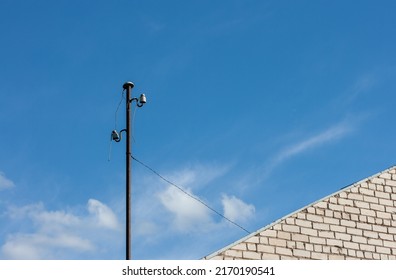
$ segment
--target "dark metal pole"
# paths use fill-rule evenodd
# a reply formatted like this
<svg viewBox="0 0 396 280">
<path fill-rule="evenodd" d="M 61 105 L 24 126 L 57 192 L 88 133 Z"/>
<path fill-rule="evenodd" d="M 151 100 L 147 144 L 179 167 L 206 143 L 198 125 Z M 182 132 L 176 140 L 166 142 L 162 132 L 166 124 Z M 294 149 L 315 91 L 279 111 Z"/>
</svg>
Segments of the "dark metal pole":
<svg viewBox="0 0 396 280">
<path fill-rule="evenodd" d="M 134 85 L 132 82 L 127 82 L 122 86 L 126 91 L 126 137 L 127 135 L 126 144 L 126 260 L 130 260 L 132 258 L 131 253 L 131 136 L 130 138 L 131 130 L 131 120 L 130 116 L 131 112 L 131 92 Z"/>
</svg>

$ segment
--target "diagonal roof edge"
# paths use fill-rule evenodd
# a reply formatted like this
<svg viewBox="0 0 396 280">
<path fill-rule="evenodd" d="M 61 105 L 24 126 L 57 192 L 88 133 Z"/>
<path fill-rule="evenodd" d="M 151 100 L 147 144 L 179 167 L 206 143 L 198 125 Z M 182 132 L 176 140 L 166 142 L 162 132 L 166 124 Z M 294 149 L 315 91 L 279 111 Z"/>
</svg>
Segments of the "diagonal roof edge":
<svg viewBox="0 0 396 280">
<path fill-rule="evenodd" d="M 371 179 L 379 176 L 384 173 L 396 168 L 396 164 L 386 169 L 368 177 L 346 186 L 335 192 L 313 202 L 288 214 L 257 230 L 244 237 L 243 237 L 236 241 L 210 254 L 201 259 L 209 259 L 218 255 L 223 252 L 240 243 L 250 238 L 280 222 L 293 215 L 317 203 L 327 199 L 340 193 L 357 186 Z"/>
</svg>

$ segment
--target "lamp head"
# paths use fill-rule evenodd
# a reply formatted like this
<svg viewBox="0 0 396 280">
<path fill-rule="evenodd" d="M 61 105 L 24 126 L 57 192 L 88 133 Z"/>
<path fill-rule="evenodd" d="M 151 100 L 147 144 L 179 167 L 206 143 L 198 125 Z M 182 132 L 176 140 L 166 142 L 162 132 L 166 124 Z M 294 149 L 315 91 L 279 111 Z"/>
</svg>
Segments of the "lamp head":
<svg viewBox="0 0 396 280">
<path fill-rule="evenodd" d="M 143 104 L 142 105 L 146 103 L 147 101 L 145 94 L 141 94 L 139 98 L 139 103 Z"/>
<path fill-rule="evenodd" d="M 113 130 L 111 134 L 111 139 L 117 142 L 121 141 L 120 140 L 120 136 L 116 130 Z"/>
</svg>

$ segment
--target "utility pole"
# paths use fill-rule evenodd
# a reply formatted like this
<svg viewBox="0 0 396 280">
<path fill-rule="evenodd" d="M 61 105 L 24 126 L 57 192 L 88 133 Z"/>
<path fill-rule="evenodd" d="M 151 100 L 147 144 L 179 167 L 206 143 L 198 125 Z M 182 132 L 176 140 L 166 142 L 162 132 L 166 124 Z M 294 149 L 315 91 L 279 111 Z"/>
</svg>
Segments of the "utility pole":
<svg viewBox="0 0 396 280">
<path fill-rule="evenodd" d="M 131 142 L 131 105 L 134 100 L 136 103 L 137 107 L 142 107 L 146 102 L 146 96 L 142 93 L 139 98 L 132 98 L 131 95 L 132 89 L 135 85 L 131 82 L 125 82 L 122 89 L 126 90 L 126 128 L 120 131 L 120 134 L 116 130 L 112 130 L 111 139 L 117 142 L 121 141 L 122 132 L 126 132 L 126 260 L 132 260 L 132 250 L 131 237 L 132 233 L 131 226 L 131 191 L 132 187 L 131 164 L 132 157 Z"/>
<path fill-rule="evenodd" d="M 131 107 L 131 92 L 134 85 L 132 82 L 127 82 L 122 86 L 126 91 L 126 139 L 126 198 L 126 260 L 131 260 L 131 154 L 131 141 L 130 137 L 131 131 L 131 121 L 130 117 Z"/>
</svg>

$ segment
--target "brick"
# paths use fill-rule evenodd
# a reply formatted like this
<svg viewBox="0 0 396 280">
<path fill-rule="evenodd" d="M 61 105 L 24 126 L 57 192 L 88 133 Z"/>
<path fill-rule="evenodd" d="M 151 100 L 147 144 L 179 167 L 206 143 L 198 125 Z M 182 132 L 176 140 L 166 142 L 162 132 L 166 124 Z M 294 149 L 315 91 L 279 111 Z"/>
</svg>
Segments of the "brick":
<svg viewBox="0 0 396 280">
<path fill-rule="evenodd" d="M 396 249 L 396 242 L 384 240 L 383 243 L 384 241 L 384 247 L 395 249 Z"/>
<path fill-rule="evenodd" d="M 316 212 L 314 207 L 310 206 L 312 207 L 309 207 L 306 209 L 308 213 L 315 214 L 315 212 Z"/>
<path fill-rule="evenodd" d="M 376 216 L 379 218 L 388 219 L 392 219 L 392 215 L 389 213 L 381 212 L 377 211 L 379 212 L 376 212 Z"/>
<path fill-rule="evenodd" d="M 371 190 L 367 188 L 360 188 L 359 190 L 359 194 L 360 193 L 364 195 L 370 196 L 374 196 L 374 190 Z"/>
<path fill-rule="evenodd" d="M 390 199 L 390 194 L 388 193 L 377 191 L 375 191 L 375 196 L 379 198 Z"/>
<path fill-rule="evenodd" d="M 313 224 L 313 229 L 322 230 L 330 230 L 330 226 L 329 224 L 321 223 L 313 223 L 312 226 Z"/>
<path fill-rule="evenodd" d="M 291 234 L 287 232 L 279 231 L 277 235 L 278 238 L 287 240 L 291 240 Z"/>
<path fill-rule="evenodd" d="M 367 216 L 363 216 L 361 214 L 359 217 L 359 221 L 362 222 L 367 223 Z"/>
<path fill-rule="evenodd" d="M 391 254 L 391 250 L 390 248 L 380 247 L 377 246 L 376 248 L 376 252 L 380 254 Z"/>
<path fill-rule="evenodd" d="M 367 202 L 359 201 L 355 201 L 355 206 L 359 208 L 371 209 L 370 208 L 370 204 Z"/>
<path fill-rule="evenodd" d="M 373 238 L 377 239 L 379 237 L 378 232 L 372 231 L 363 231 L 363 236 L 371 238 Z"/>
<path fill-rule="evenodd" d="M 389 199 L 390 200 L 386 199 L 383 199 L 379 198 L 379 203 L 386 206 L 394 206 L 394 202 L 393 201 Z"/>
<path fill-rule="evenodd" d="M 363 202 L 364 201 L 372 203 L 377 203 L 378 205 L 379 200 L 378 198 L 371 196 L 364 196 L 363 198 Z"/>
<path fill-rule="evenodd" d="M 291 217 L 285 219 L 286 224 L 293 225 L 295 224 L 295 218 Z"/>
<path fill-rule="evenodd" d="M 344 207 L 343 205 L 333 204 L 329 204 L 328 207 L 330 210 L 339 211 L 343 211 Z"/>
<path fill-rule="evenodd" d="M 286 240 L 281 239 L 269 238 L 269 244 L 275 246 L 286 247 Z"/>
<path fill-rule="evenodd" d="M 306 243 L 301 242 L 297 241 L 296 242 L 296 247 L 294 248 L 301 249 L 306 249 L 306 245 L 305 246 Z M 308 245 L 313 245 L 311 244 L 307 244 Z"/>
<path fill-rule="evenodd" d="M 246 244 L 245 243 L 242 243 L 238 244 L 232 247 L 231 249 L 235 250 L 239 250 L 243 251 L 247 250 Z"/>
<path fill-rule="evenodd" d="M 384 233 L 379 233 L 379 238 L 383 240 L 393 241 L 393 235 Z"/>
<path fill-rule="evenodd" d="M 341 247 L 343 242 L 341 240 L 337 239 L 327 239 L 326 242 L 327 245 L 330 246 L 339 246 Z"/>
<path fill-rule="evenodd" d="M 259 244 L 257 246 L 257 250 L 258 252 L 269 253 L 275 253 L 275 247 L 267 245 L 263 245 Z"/>
<path fill-rule="evenodd" d="M 307 219 L 308 221 L 319 222 L 323 222 L 323 217 L 321 216 L 309 214 L 307 214 Z"/>
<path fill-rule="evenodd" d="M 353 206 L 353 200 L 345 199 L 342 198 L 338 199 L 338 204 L 341 205 L 349 206 Z"/>
<path fill-rule="evenodd" d="M 373 231 L 381 232 L 386 233 L 387 233 L 387 229 L 386 227 L 377 225 L 373 225 Z"/>
<path fill-rule="evenodd" d="M 392 178 L 392 174 L 388 173 L 383 173 L 378 176 L 380 178 L 387 179 L 391 179 Z"/>
<path fill-rule="evenodd" d="M 309 244 L 305 244 L 305 249 L 308 251 L 314 251 L 314 244 L 308 243 Z"/>
<path fill-rule="evenodd" d="M 333 213 L 333 217 L 337 219 L 341 219 L 342 217 L 343 212 L 342 214 L 342 212 L 334 211 Z"/>
<path fill-rule="evenodd" d="M 357 223 L 354 221 L 345 220 L 341 220 L 340 223 L 342 226 L 350 227 L 355 228 Z"/>
<path fill-rule="evenodd" d="M 260 244 L 269 244 L 268 237 L 260 237 Z"/>
<path fill-rule="evenodd" d="M 335 233 L 330 231 L 319 231 L 318 233 L 319 237 L 328 238 L 335 238 Z"/>
<path fill-rule="evenodd" d="M 328 203 L 324 201 L 320 201 L 322 202 L 319 202 L 312 206 L 315 207 L 326 209 L 327 207 L 327 205 Z"/>
<path fill-rule="evenodd" d="M 367 238 L 366 237 L 358 236 L 352 236 L 352 242 L 359 243 L 367 244 L 368 242 Z"/>
<path fill-rule="evenodd" d="M 297 234 L 292 234 L 292 240 L 296 241 L 307 242 L 309 241 L 309 239 L 307 235 Z"/>
<path fill-rule="evenodd" d="M 244 241 L 247 243 L 260 243 L 260 240 L 258 236 L 255 236 L 251 237 L 248 239 Z"/>
<path fill-rule="evenodd" d="M 365 209 L 361 208 L 363 209 L 360 209 L 361 215 L 363 215 L 375 217 L 376 215 L 375 211 L 373 210 Z"/>
<path fill-rule="evenodd" d="M 385 180 L 381 178 L 375 177 L 377 178 L 372 178 L 370 181 L 375 184 L 383 185 L 385 184 Z"/>
<path fill-rule="evenodd" d="M 361 236 L 362 236 L 363 232 L 361 229 L 351 228 L 347 228 L 347 233 L 352 235 Z"/>
<path fill-rule="evenodd" d="M 359 249 L 359 245 L 357 243 L 351 242 L 344 242 L 344 246 L 345 248 L 358 250 Z"/>
<path fill-rule="evenodd" d="M 384 205 L 380 205 L 375 203 L 370 203 L 370 209 L 377 211 L 385 211 L 385 207 Z"/>
<path fill-rule="evenodd" d="M 385 185 L 384 190 L 386 193 L 390 193 L 390 195 L 393 191 L 391 186 L 386 186 Z"/>
<path fill-rule="evenodd" d="M 316 252 L 312 252 L 311 254 L 311 258 L 313 259 L 322 260 L 327 260 L 328 258 L 327 254 L 320 253 Z"/>
<path fill-rule="evenodd" d="M 309 241 L 310 243 L 315 244 L 326 245 L 326 240 L 325 238 L 315 237 L 309 237 Z"/>
<path fill-rule="evenodd" d="M 297 257 L 289 256 L 281 255 L 280 258 L 280 260 L 298 260 L 298 258 Z"/>
<path fill-rule="evenodd" d="M 248 251 L 256 251 L 256 244 L 251 243 L 247 243 L 247 247 Z"/>
<path fill-rule="evenodd" d="M 226 250 L 224 253 L 225 256 L 233 257 L 237 257 L 241 258 L 242 256 L 242 251 L 230 250 Z"/>
<path fill-rule="evenodd" d="M 338 219 L 326 217 L 324 217 L 323 220 L 324 223 L 328 224 L 332 224 L 339 225 L 339 223 L 340 223 Z"/>
<path fill-rule="evenodd" d="M 261 253 L 254 252 L 248 251 L 244 251 L 242 252 L 243 258 L 247 259 L 260 260 L 261 258 Z"/>
<path fill-rule="evenodd" d="M 342 226 L 334 225 L 330 225 L 330 230 L 336 232 L 340 232 L 345 233 L 346 231 L 346 227 Z"/>
<path fill-rule="evenodd" d="M 364 252 L 364 258 L 368 259 L 372 259 L 373 257 L 373 253 L 371 252 Z"/>
<path fill-rule="evenodd" d="M 353 200 L 357 200 L 362 201 L 363 199 L 363 195 L 354 193 L 350 193 L 349 195 L 348 193 L 348 199 Z"/>
<path fill-rule="evenodd" d="M 318 231 L 314 229 L 306 228 L 301 228 L 301 234 L 303 234 L 311 236 L 318 236 Z"/>
<path fill-rule="evenodd" d="M 331 253 L 340 254 L 347 254 L 347 249 L 346 249 L 342 247 L 336 246 L 331 248 Z"/>
<path fill-rule="evenodd" d="M 368 188 L 372 190 L 376 190 L 377 188 L 376 184 L 372 183 L 369 183 L 368 186 Z"/>
<path fill-rule="evenodd" d="M 268 229 L 260 233 L 261 236 L 274 237 L 278 236 L 277 235 L 277 231 L 276 230 L 272 230 Z"/>
<path fill-rule="evenodd" d="M 359 244 L 360 250 L 365 251 L 375 252 L 375 246 L 371 245 L 364 244 L 360 244 L 360 246 Z"/>
<path fill-rule="evenodd" d="M 355 222 L 360 221 L 360 216 L 356 214 L 352 214 L 351 213 L 350 218 L 352 221 L 357 221 Z"/>
<path fill-rule="evenodd" d="M 334 197 L 330 197 L 329 199 L 329 203 L 336 204 L 338 204 L 338 198 L 337 198 L 333 196 Z"/>
<path fill-rule="evenodd" d="M 277 223 L 279 224 L 275 224 L 272 228 L 274 230 L 278 230 L 276 231 L 282 230 L 282 228 L 281 223 Z"/>
<path fill-rule="evenodd" d="M 350 213 L 356 214 L 360 214 L 360 209 L 355 207 L 345 206 L 344 209 L 345 212 Z"/>
<path fill-rule="evenodd" d="M 332 218 L 333 216 L 333 211 L 331 210 L 326 209 L 324 214 L 327 218 L 328 217 Z"/>
<path fill-rule="evenodd" d="M 333 255 L 328 255 L 328 259 L 331 260 L 345 260 L 345 256 L 343 255 L 331 254 Z"/>
<path fill-rule="evenodd" d="M 312 228 L 312 223 L 313 222 L 304 220 L 296 219 L 296 222 L 295 220 L 296 225 L 303 227 Z"/>
<path fill-rule="evenodd" d="M 261 255 L 261 259 L 264 260 L 279 260 L 280 258 L 280 256 L 275 254 L 264 253 Z"/>
<path fill-rule="evenodd" d="M 350 241 L 351 240 L 351 236 L 350 234 L 340 233 L 336 232 L 335 234 L 336 238 L 342 240 L 346 241 Z"/>
<path fill-rule="evenodd" d="M 304 213 L 299 212 L 298 214 L 297 212 L 297 218 L 303 220 L 307 219 L 306 218 L 306 214 Z"/>
<path fill-rule="evenodd" d="M 223 256 L 219 255 L 213 257 L 209 260 L 223 260 Z"/>
<path fill-rule="evenodd" d="M 392 186 L 395 187 L 396 185 L 396 180 L 386 180 L 386 183 L 384 183 L 388 186 Z"/>
<path fill-rule="evenodd" d="M 367 244 L 372 245 L 379 246 L 383 246 L 383 242 L 384 244 L 383 240 L 380 239 L 368 238 L 368 240 Z"/>
<path fill-rule="evenodd" d="M 298 233 L 300 232 L 300 228 L 298 226 L 292 225 L 284 225 L 286 224 L 282 225 L 282 229 L 285 231 L 289 232 Z"/>
<path fill-rule="evenodd" d="M 278 247 L 275 250 L 276 254 L 283 255 L 291 256 L 293 255 L 293 251 L 291 249 Z"/>
<path fill-rule="evenodd" d="M 310 254 L 312 254 L 308 251 L 296 249 L 293 251 L 293 255 L 297 257 L 310 258 Z"/>
<path fill-rule="evenodd" d="M 340 193 L 337 195 L 341 198 L 347 198 L 347 194 L 345 191 Z"/>
</svg>

